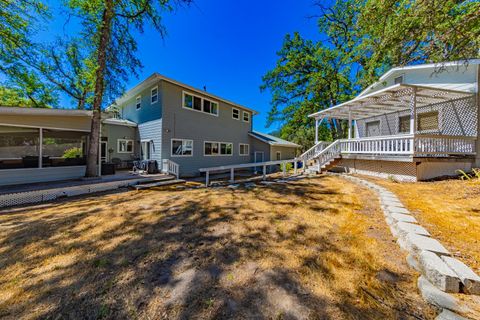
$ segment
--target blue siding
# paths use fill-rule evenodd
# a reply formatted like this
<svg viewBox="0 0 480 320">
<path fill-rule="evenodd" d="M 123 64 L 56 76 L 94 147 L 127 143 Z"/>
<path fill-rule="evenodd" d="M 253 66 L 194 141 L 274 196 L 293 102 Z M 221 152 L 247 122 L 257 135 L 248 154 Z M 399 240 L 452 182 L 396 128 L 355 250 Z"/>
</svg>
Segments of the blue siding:
<svg viewBox="0 0 480 320">
<path fill-rule="evenodd" d="M 135 122 L 139 124 L 159 119 L 161 119 L 162 115 L 162 107 L 161 103 L 162 99 L 162 92 L 159 81 L 157 83 L 147 88 L 140 93 L 141 99 L 141 108 L 136 109 L 136 98 L 138 95 L 129 100 L 124 104 L 122 105 L 121 114 L 122 119 L 126 119 Z M 158 86 L 158 101 L 152 105 L 151 101 L 151 89 Z"/>
<path fill-rule="evenodd" d="M 138 126 L 140 140 L 151 140 L 152 142 L 151 159 L 157 161 L 160 168 L 161 165 L 162 157 L 161 151 L 162 153 L 162 119 L 157 120 L 143 123 Z"/>
</svg>

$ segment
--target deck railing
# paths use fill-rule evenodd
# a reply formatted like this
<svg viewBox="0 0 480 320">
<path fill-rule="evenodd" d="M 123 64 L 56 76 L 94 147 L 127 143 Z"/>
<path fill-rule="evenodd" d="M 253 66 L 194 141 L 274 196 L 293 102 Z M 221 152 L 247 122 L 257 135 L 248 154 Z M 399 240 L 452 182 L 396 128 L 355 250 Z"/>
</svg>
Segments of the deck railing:
<svg viewBox="0 0 480 320">
<path fill-rule="evenodd" d="M 179 164 L 169 159 L 163 159 L 162 162 L 162 172 L 166 174 L 173 174 L 178 180 L 179 176 Z"/>
<path fill-rule="evenodd" d="M 323 150 L 324 149 L 329 146 L 332 142 L 320 141 L 317 143 L 311 148 L 305 152 L 300 156 L 298 157 L 301 159 L 306 159 L 306 160 L 315 158 L 318 154 L 320 154 Z"/>
<path fill-rule="evenodd" d="M 403 134 L 405 135 L 368 137 L 364 138 L 344 139 L 337 140 L 326 147 L 319 143 L 300 156 L 300 159 L 305 162 L 315 159 L 319 168 L 331 160 L 343 154 L 356 154 L 401 156 L 442 157 L 453 155 L 475 155 L 477 139 L 472 136 L 460 136 L 416 134 Z"/>
</svg>

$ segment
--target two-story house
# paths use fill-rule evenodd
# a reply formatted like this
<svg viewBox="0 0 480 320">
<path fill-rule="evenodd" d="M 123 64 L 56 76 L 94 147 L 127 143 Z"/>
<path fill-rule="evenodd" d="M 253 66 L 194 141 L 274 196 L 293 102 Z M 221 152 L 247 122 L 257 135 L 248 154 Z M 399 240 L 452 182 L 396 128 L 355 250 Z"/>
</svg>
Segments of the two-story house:
<svg viewBox="0 0 480 320">
<path fill-rule="evenodd" d="M 117 113 L 117 118 L 138 125 L 138 137 L 126 139 L 114 139 L 108 143 L 117 148 L 114 157 L 119 157 L 118 152 L 128 152 L 135 158 L 156 160 L 160 165 L 167 159 L 179 165 L 181 176 L 193 176 L 199 174 L 198 168 L 274 160 L 293 159 L 299 145 L 274 137 L 252 131 L 253 116 L 258 113 L 251 109 L 207 92 L 155 73 L 128 91 L 109 108 Z"/>
</svg>

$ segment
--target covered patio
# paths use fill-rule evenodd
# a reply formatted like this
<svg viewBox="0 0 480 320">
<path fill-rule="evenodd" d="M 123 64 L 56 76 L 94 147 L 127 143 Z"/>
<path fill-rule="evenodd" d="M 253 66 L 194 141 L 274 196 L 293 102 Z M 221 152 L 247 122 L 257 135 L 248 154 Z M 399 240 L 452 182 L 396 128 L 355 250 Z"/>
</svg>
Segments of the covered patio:
<svg viewBox="0 0 480 320">
<path fill-rule="evenodd" d="M 418 157 L 443 157 L 474 156 L 477 151 L 477 109 L 474 102 L 475 97 L 472 92 L 461 91 L 444 88 L 405 84 L 396 84 L 384 89 L 368 94 L 358 96 L 354 99 L 322 111 L 309 115 L 315 118 L 316 127 L 315 136 L 316 145 L 309 151 L 312 156 L 319 153 L 326 146 L 318 140 L 318 128 L 322 121 L 327 118 L 344 120 L 348 120 L 348 139 L 337 140 L 335 148 L 339 154 L 359 154 Z"/>
</svg>

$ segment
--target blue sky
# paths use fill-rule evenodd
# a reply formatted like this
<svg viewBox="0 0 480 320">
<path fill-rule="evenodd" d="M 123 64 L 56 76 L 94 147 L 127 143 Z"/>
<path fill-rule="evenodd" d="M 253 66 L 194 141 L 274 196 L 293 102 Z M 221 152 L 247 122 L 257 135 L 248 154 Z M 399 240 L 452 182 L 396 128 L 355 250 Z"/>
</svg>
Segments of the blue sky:
<svg viewBox="0 0 480 320">
<path fill-rule="evenodd" d="M 277 124 L 265 129 L 265 123 L 271 97 L 269 92 L 260 93 L 261 78 L 267 71 L 273 68 L 277 59 L 275 54 L 281 47 L 285 34 L 299 31 L 305 38 L 316 39 L 320 38 L 315 20 L 307 17 L 318 13 L 313 0 L 244 0 L 238 1 L 226 0 L 195 0 L 194 4 L 187 8 L 180 8 L 174 13 L 165 15 L 164 22 L 168 35 L 163 39 L 152 29 L 146 28 L 145 33 L 138 37 L 138 55 L 144 66 L 138 79 L 132 76 L 127 85 L 128 89 L 154 72 L 158 72 L 167 76 L 201 89 L 205 84 L 209 92 L 259 111 L 254 120 L 254 128 L 261 131 L 270 132 L 277 128 Z"/>
</svg>

